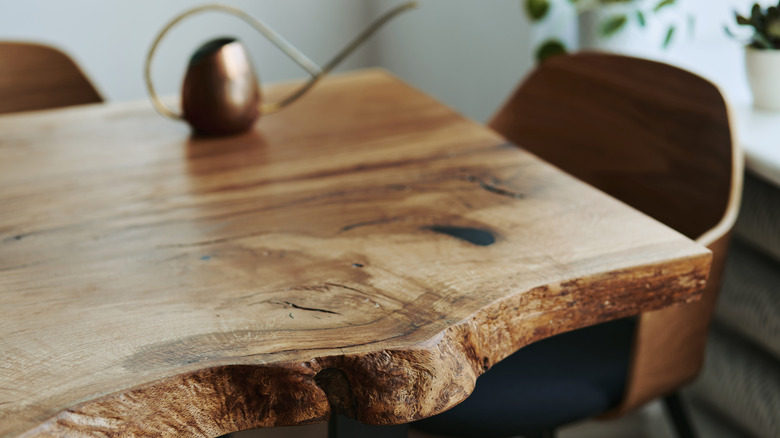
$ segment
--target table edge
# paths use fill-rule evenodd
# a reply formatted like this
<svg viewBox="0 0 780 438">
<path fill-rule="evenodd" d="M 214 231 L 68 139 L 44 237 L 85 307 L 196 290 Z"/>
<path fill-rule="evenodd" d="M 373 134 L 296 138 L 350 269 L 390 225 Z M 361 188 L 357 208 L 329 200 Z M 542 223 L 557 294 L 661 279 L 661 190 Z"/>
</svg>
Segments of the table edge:
<svg viewBox="0 0 780 438">
<path fill-rule="evenodd" d="M 672 260 L 593 275 L 549 285 L 542 285 L 506 296 L 424 341 L 406 348 L 337 355 L 323 355 L 302 363 L 254 364 L 214 364 L 96 398 L 67 409 L 19 435 L 14 432 L 4 436 L 35 437 L 63 437 L 91 430 L 90 419 L 96 415 L 131 419 L 121 425 L 124 434 L 156 437 L 182 416 L 193 415 L 193 410 L 214 421 L 180 432 L 186 436 L 215 436 L 247 429 L 308 424 L 326 421 L 334 411 L 368 424 L 383 425 L 406 423 L 431 416 L 457 405 L 473 391 L 476 379 L 493 365 L 522 347 L 560 333 L 677 304 L 697 301 L 708 277 L 712 257 L 710 251 L 702 246 L 700 252 Z M 545 307 L 530 317 L 556 319 L 556 324 L 546 324 L 547 329 L 539 330 L 526 314 L 507 311 L 519 308 L 525 300 L 544 298 Z M 645 299 L 623 305 L 609 298 L 641 291 Z M 385 376 L 401 386 L 386 388 L 387 378 L 360 385 L 360 375 Z M 410 406 L 413 401 L 429 410 L 398 410 L 398 402 Z M 273 395 L 276 402 L 270 403 L 257 393 Z M 190 407 L 170 406 L 178 399 Z M 577 318 L 566 317 L 574 311 L 581 313 Z M 412 371 L 408 366 L 412 360 L 417 364 Z M 592 290 L 607 291 L 602 294 L 592 294 Z M 441 388 L 435 394 L 430 388 Z M 571 302 L 578 304 L 573 311 Z"/>
</svg>

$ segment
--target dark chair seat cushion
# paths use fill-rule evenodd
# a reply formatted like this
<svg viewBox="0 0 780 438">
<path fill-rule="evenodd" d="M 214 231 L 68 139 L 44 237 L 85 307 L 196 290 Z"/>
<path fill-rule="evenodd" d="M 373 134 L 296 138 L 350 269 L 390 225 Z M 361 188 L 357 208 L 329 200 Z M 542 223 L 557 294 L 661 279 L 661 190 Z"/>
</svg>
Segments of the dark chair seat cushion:
<svg viewBox="0 0 780 438">
<path fill-rule="evenodd" d="M 618 404 L 624 391 L 635 324 L 634 319 L 624 319 L 582 329 L 543 340 L 525 347 L 494 366 L 477 380 L 475 391 L 468 399 L 448 411 L 425 420 L 414 423 L 413 427 L 432 433 L 458 437 L 510 437 L 554 428 L 603 413 Z"/>
</svg>

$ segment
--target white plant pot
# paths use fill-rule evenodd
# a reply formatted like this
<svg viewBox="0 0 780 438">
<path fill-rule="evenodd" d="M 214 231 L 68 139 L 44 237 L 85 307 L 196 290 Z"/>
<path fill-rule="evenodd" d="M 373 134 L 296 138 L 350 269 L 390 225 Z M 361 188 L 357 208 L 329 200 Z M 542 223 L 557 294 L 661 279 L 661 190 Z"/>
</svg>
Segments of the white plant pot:
<svg viewBox="0 0 780 438">
<path fill-rule="evenodd" d="M 748 46 L 745 50 L 745 59 L 747 75 L 752 92 L 755 107 L 760 109 L 780 111 L 780 50 L 774 50 L 758 49 Z"/>
</svg>

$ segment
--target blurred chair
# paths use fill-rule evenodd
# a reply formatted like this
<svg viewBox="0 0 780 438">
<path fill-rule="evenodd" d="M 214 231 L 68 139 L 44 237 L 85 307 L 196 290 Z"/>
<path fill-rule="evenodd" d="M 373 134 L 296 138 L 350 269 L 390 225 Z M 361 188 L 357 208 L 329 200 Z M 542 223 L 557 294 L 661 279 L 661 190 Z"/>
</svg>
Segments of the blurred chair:
<svg viewBox="0 0 780 438">
<path fill-rule="evenodd" d="M 742 180 L 742 157 L 732 143 L 727 108 L 717 88 L 698 76 L 665 64 L 615 55 L 583 53 L 550 58 L 530 74 L 489 124 L 509 140 L 576 177 L 651 216 L 713 250 L 712 270 L 701 300 L 552 337 L 523 348 L 481 376 L 471 397 L 447 412 L 415 424 L 417 428 L 437 434 L 474 437 L 505 436 L 552 437 L 559 426 L 596 416 L 618 416 L 662 396 L 680 437 L 695 436 L 675 391 L 695 378 L 701 368 L 708 328 L 721 281 L 726 250 L 738 207 Z"/>
<path fill-rule="evenodd" d="M 94 87 L 75 63 L 65 54 L 53 48 L 35 44 L 12 42 L 0 42 L 0 114 L 15 112 L 63 107 L 67 106 L 102 102 L 103 100 Z"/>
</svg>

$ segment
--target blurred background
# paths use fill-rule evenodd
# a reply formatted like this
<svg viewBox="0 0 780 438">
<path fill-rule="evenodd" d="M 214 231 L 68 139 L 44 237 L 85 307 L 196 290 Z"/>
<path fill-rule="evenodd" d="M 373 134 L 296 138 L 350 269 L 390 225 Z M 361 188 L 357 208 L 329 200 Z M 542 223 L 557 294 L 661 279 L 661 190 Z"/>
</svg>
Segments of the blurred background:
<svg viewBox="0 0 780 438">
<path fill-rule="evenodd" d="M 523 0 L 422 0 L 420 8 L 391 24 L 340 67 L 341 71 L 374 66 L 385 68 L 477 121 L 485 121 L 523 76 L 534 66 L 537 47 L 549 38 L 561 39 L 571 51 L 580 46 L 579 28 L 588 26 L 583 16 L 577 16 L 568 0 L 549 0 L 549 11 L 541 18 L 533 21 Z M 122 101 L 146 98 L 142 74 L 144 56 L 158 30 L 177 13 L 201 3 L 187 0 L 115 2 L 92 0 L 29 0 L 22 2 L 4 2 L 0 16 L 0 39 L 33 41 L 54 45 L 68 53 L 80 64 L 108 101 Z M 652 11 L 657 2 L 648 2 L 645 27 L 630 21 L 601 45 L 609 49 L 662 60 L 693 70 L 716 82 L 730 98 L 741 101 L 751 99 L 745 77 L 741 43 L 727 37 L 723 26 L 733 22 L 733 10 L 747 11 L 751 2 L 743 0 L 676 0 L 656 13 Z M 392 0 L 231 0 L 223 2 L 238 7 L 265 21 L 317 62 L 324 63 L 375 17 L 401 2 Z M 265 82 L 305 77 L 305 73 L 243 22 L 218 12 L 192 17 L 172 32 L 162 45 L 154 64 L 154 77 L 162 94 L 175 94 L 179 89 L 187 59 L 200 44 L 216 36 L 237 36 L 250 48 L 257 71 Z M 670 24 L 676 26 L 675 36 L 664 49 L 662 42 Z M 593 46 L 593 42 L 582 41 L 584 46 Z"/>
<path fill-rule="evenodd" d="M 745 71 L 744 40 L 727 36 L 726 26 L 739 35 L 733 12 L 748 13 L 753 0 L 625 0 L 613 10 L 584 12 L 575 8 L 572 0 L 420 0 L 420 8 L 395 20 L 339 67 L 339 72 L 369 67 L 382 67 L 471 118 L 484 123 L 538 61 L 541 47 L 606 50 L 663 61 L 696 72 L 718 85 L 732 105 L 738 107 L 739 139 L 748 153 L 748 168 L 772 180 L 780 188 L 780 169 L 776 130 L 780 123 L 780 113 L 760 114 L 750 109 L 751 96 Z M 36 42 L 58 47 L 76 60 L 109 103 L 147 98 L 142 72 L 146 54 L 157 33 L 175 15 L 202 2 L 182 0 L 151 1 L 50 0 L 0 1 L 0 40 Z M 224 0 L 225 4 L 236 6 L 265 21 L 318 63 L 325 63 L 373 19 L 403 0 Z M 186 20 L 161 45 L 154 63 L 154 79 L 161 94 L 177 95 L 189 56 L 204 42 L 219 36 L 237 36 L 249 48 L 258 74 L 265 83 L 303 78 L 305 73 L 241 20 L 219 13 L 209 13 Z M 778 400 L 779 377 L 776 357 L 752 361 L 766 352 L 743 354 L 734 346 L 748 345 L 741 338 L 723 348 L 715 349 L 721 364 L 731 359 L 744 365 L 743 379 L 726 389 L 741 385 L 749 388 L 737 399 L 727 393 L 718 413 L 697 410 L 695 419 L 703 437 L 734 438 L 777 436 L 779 416 L 764 399 Z M 670 438 L 673 434 L 657 402 L 637 414 L 610 424 L 587 423 L 562 431 L 562 438 Z M 775 290 L 780 254 L 775 261 L 765 262 L 768 280 L 763 290 L 749 281 L 759 276 L 749 270 L 741 277 L 733 273 L 735 291 L 742 283 L 759 291 Z M 324 424 L 301 429 L 264 431 L 266 437 L 323 436 Z M 721 368 L 726 380 L 716 373 L 704 374 L 709 388 L 718 388 L 724 380 L 736 381 L 730 367 Z M 582 9 L 608 0 L 577 0 Z M 778 221 L 767 218 L 763 224 L 775 231 Z M 766 336 L 777 349 L 776 331 Z M 756 308 L 770 307 L 751 296 Z M 771 203 L 755 201 L 757 212 Z M 764 145 L 772 153 L 758 154 Z M 775 187 L 774 199 L 780 199 L 780 194 Z M 742 319 L 735 326 L 747 326 Z M 761 0 L 762 5 L 778 2 Z M 262 436 L 248 433 L 242 437 Z"/>
</svg>

